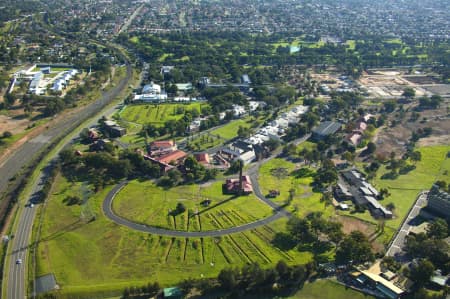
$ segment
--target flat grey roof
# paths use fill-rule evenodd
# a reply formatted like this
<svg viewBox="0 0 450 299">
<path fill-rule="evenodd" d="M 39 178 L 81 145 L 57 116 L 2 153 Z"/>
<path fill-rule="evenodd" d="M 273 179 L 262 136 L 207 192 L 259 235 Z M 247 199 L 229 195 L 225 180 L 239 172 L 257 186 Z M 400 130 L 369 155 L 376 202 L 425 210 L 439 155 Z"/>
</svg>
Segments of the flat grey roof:
<svg viewBox="0 0 450 299">
<path fill-rule="evenodd" d="M 313 132 L 314 133 L 322 136 L 326 136 L 331 135 L 337 132 L 341 127 L 342 126 L 341 123 L 337 122 L 330 121 L 326 121 L 324 122 L 323 122 L 318 126 L 312 130 Z"/>
</svg>

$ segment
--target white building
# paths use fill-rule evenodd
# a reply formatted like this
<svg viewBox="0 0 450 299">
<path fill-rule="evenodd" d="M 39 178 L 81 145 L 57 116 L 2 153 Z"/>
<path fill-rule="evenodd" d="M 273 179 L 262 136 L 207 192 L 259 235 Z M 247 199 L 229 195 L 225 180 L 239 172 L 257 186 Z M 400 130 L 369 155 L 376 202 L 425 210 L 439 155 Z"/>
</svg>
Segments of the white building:
<svg viewBox="0 0 450 299">
<path fill-rule="evenodd" d="M 142 90 L 142 94 L 160 94 L 161 92 L 161 86 L 152 82 L 151 83 L 144 86 Z"/>
</svg>

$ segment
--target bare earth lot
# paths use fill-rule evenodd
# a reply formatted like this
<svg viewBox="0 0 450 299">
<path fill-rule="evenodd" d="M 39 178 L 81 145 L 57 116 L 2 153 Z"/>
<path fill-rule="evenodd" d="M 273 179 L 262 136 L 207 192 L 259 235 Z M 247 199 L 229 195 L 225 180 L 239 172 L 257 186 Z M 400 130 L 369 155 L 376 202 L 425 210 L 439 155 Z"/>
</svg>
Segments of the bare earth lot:
<svg viewBox="0 0 450 299">
<path fill-rule="evenodd" d="M 377 154 L 388 155 L 394 151 L 399 155 L 404 152 L 405 146 L 411 137 L 413 131 L 417 131 L 418 129 L 428 127 L 432 128 L 432 136 L 420 139 L 418 143 L 419 146 L 436 145 L 445 145 L 450 144 L 450 119 L 447 115 L 447 105 L 442 103 L 441 108 L 433 110 L 427 110 L 420 112 L 421 115 L 418 120 L 413 122 L 409 120 L 411 116 L 411 112 L 406 112 L 400 123 L 393 127 L 384 127 L 379 130 L 374 140 L 377 146 Z"/>
</svg>

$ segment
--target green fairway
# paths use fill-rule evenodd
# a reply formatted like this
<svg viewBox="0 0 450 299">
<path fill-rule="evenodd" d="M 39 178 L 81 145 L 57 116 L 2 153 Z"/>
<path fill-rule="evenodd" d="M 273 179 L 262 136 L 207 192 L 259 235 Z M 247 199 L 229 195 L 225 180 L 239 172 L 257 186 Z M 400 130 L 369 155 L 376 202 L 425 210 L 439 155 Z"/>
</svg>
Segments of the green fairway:
<svg viewBox="0 0 450 299">
<path fill-rule="evenodd" d="M 296 294 L 288 298 L 297 299 L 340 299 L 344 298 L 351 299 L 370 299 L 375 297 L 370 296 L 354 290 L 348 288 L 334 281 L 330 280 L 318 280 L 311 283 L 306 283 L 301 290 L 299 290 Z"/>
<path fill-rule="evenodd" d="M 199 102 L 184 104 L 137 104 L 129 105 L 120 112 L 120 118 L 124 120 L 125 122 L 141 124 L 152 124 L 158 126 L 162 126 L 166 121 L 171 120 L 177 120 L 182 118 L 184 114 L 182 113 L 177 113 L 177 108 L 180 107 L 184 108 L 185 110 L 189 110 L 196 109 L 199 113 L 201 105 L 207 105 Z"/>
<path fill-rule="evenodd" d="M 116 197 L 113 204 L 114 211 L 119 215 L 133 221 L 154 226 L 187 231 L 212 230 L 237 226 L 270 216 L 273 212 L 269 207 L 258 199 L 255 195 L 243 196 L 235 198 L 231 195 L 222 195 L 222 180 L 205 186 L 193 185 L 179 186 L 166 190 L 149 181 L 145 182 L 131 181 Z M 186 212 L 173 216 L 169 213 L 175 209 L 178 203 L 183 203 L 186 208 Z M 202 206 L 201 202 L 207 199 L 211 200 L 211 204 L 207 207 Z"/>
<path fill-rule="evenodd" d="M 186 278 L 215 277 L 225 267 L 239 267 L 249 262 L 256 262 L 265 267 L 274 266 L 281 258 L 291 264 L 306 263 L 312 259 L 311 253 L 292 250 L 284 252 L 274 247 L 270 242 L 277 231 L 284 230 L 285 219 L 278 220 L 273 224 L 260 227 L 254 230 L 218 238 L 178 238 L 162 237 L 134 231 L 113 223 L 102 214 L 101 205 L 111 186 L 90 196 L 88 202 L 88 206 L 67 205 L 62 201 L 69 195 L 77 195 L 83 197 L 92 186 L 69 182 L 59 175 L 45 209 L 40 240 L 37 253 L 37 276 L 53 272 L 61 288 L 60 294 L 90 298 L 95 294 L 110 296 L 118 295 L 127 286 L 138 286 L 157 281 L 164 286 L 175 284 Z M 227 227 L 269 215 L 272 212 L 254 197 L 250 197 L 234 199 L 191 220 L 189 230 L 195 230 L 201 228 L 206 230 Z M 154 205 L 148 202 L 150 189 L 155 193 L 151 198 L 158 201 L 158 195 L 163 194 L 162 190 L 156 191 L 150 182 L 139 183 L 134 181 L 116 197 L 119 203 L 127 198 L 133 199 L 133 203 L 128 202 L 128 209 L 137 211 L 139 203 L 144 211 Z M 166 193 L 172 196 L 173 203 L 182 196 L 187 206 L 195 206 L 195 194 L 200 190 L 198 186 L 194 185 L 174 188 Z M 218 201 L 216 197 L 227 198 L 219 193 L 220 183 L 215 183 L 209 186 L 202 187 L 199 194 L 203 198 L 212 198 L 213 204 Z M 93 214 L 97 215 L 95 220 L 90 222 L 83 215 Z M 186 217 L 183 221 L 180 214 L 178 225 L 186 225 Z M 163 209 L 164 203 L 154 206 Z M 166 210 L 158 216 L 168 215 Z"/>
</svg>

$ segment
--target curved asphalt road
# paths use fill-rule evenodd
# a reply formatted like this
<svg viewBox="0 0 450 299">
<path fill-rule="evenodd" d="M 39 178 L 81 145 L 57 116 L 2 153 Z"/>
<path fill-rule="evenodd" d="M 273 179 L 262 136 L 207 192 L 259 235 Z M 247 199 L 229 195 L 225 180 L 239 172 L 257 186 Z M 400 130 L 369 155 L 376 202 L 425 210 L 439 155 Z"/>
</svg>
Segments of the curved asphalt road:
<svg viewBox="0 0 450 299">
<path fill-rule="evenodd" d="M 252 177 L 252 181 L 255 194 L 258 198 L 270 206 L 274 209 L 274 214 L 266 218 L 239 226 L 220 230 L 202 231 L 193 232 L 185 231 L 180 231 L 161 228 L 140 224 L 130 221 L 115 214 L 112 209 L 112 203 L 116 194 L 128 183 L 128 181 L 124 181 L 115 186 L 107 195 L 103 203 L 103 212 L 109 219 L 116 223 L 138 231 L 159 235 L 175 237 L 211 237 L 222 236 L 254 229 L 260 226 L 268 224 L 283 217 L 289 217 L 291 214 L 263 196 L 260 191 L 257 179 Z M 260 164 L 256 164 L 252 169 L 257 169 Z"/>
<path fill-rule="evenodd" d="M 123 188 L 124 188 L 129 181 L 123 181 L 114 187 L 107 195 L 103 203 L 102 208 L 105 216 L 117 224 L 125 226 L 131 229 L 152 234 L 176 237 L 211 237 L 222 236 L 254 229 L 260 226 L 268 224 L 283 217 L 292 217 L 291 213 L 285 210 L 280 206 L 265 197 L 262 193 L 259 187 L 258 177 L 259 169 L 262 164 L 275 157 L 282 151 L 278 149 L 268 158 L 256 163 L 249 169 L 247 173 L 250 177 L 253 187 L 255 195 L 262 201 L 273 209 L 274 214 L 266 218 L 239 226 L 225 229 L 217 230 L 193 232 L 172 230 L 136 223 L 121 217 L 115 214 L 112 209 L 112 203 L 116 194 Z M 299 144 L 308 139 L 311 135 L 307 135 L 297 140 L 294 144 Z"/>
</svg>

